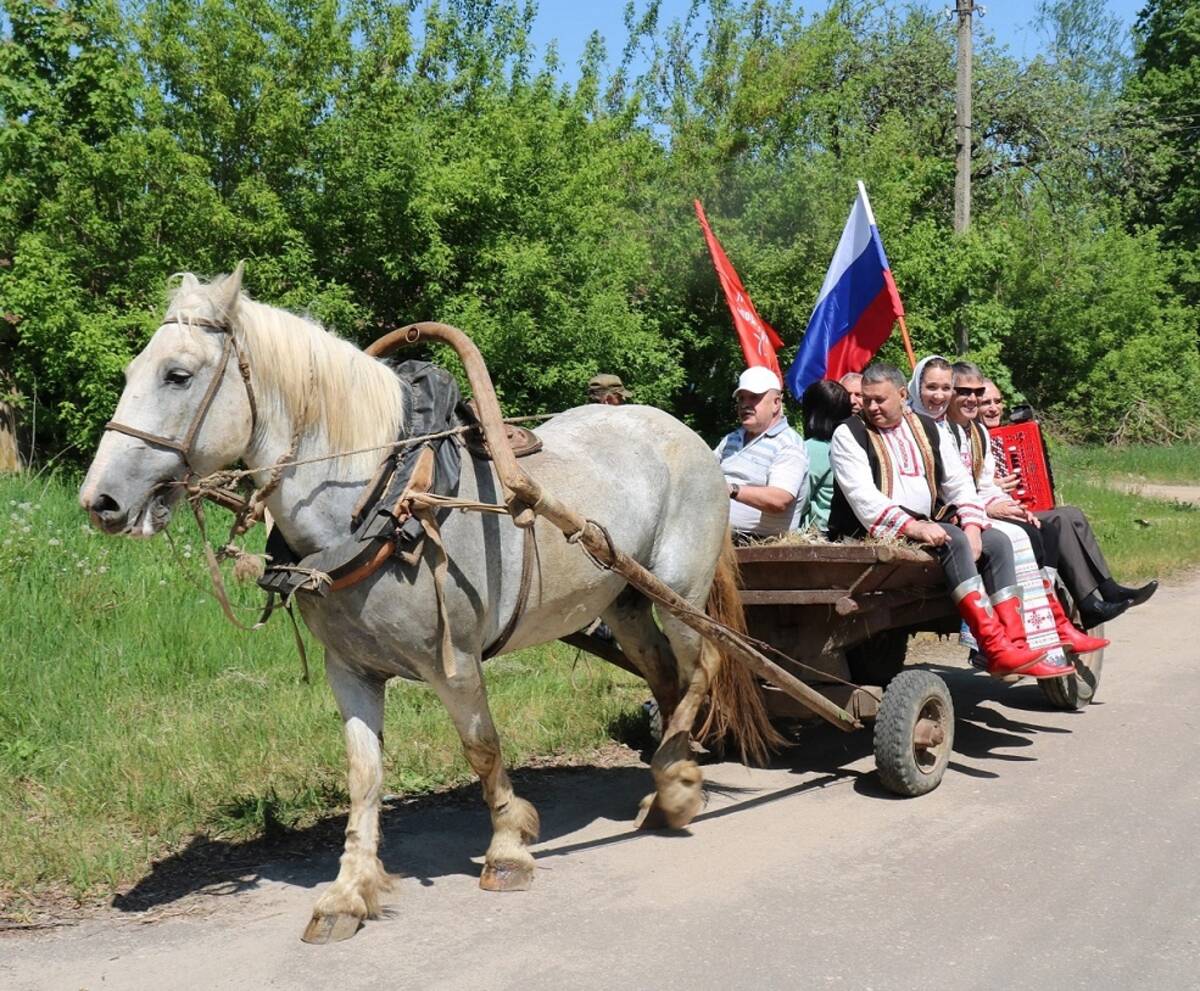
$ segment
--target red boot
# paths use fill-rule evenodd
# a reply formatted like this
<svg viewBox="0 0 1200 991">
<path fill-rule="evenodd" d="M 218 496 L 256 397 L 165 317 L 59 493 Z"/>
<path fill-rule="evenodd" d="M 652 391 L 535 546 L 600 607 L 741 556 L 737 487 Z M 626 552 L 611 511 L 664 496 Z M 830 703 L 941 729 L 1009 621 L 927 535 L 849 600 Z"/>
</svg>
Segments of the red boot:
<svg viewBox="0 0 1200 991">
<path fill-rule="evenodd" d="M 998 621 L 1008 639 L 1015 645 L 1035 653 L 1035 648 L 1029 648 L 1025 627 L 1023 612 L 1023 603 L 1020 587 L 1012 586 L 996 593 L 992 598 L 992 606 Z M 1037 679 L 1057 678 L 1074 673 L 1074 666 L 1068 662 L 1057 664 L 1052 661 L 1046 653 L 1049 648 L 1039 648 L 1043 658 L 1032 666 L 1019 670 L 1019 674 Z M 993 672 L 989 666 L 989 673 Z"/>
<path fill-rule="evenodd" d="M 987 673 L 1000 677 L 1016 673 L 1027 674 L 1045 658 L 1045 651 L 1019 647 L 1011 642 L 990 606 L 981 578 L 976 577 L 955 590 L 959 612 L 988 661 Z M 1044 673 L 1042 677 L 1052 676 Z"/>
<path fill-rule="evenodd" d="M 1077 655 L 1085 654 L 1100 650 L 1109 645 L 1110 641 L 1106 639 L 1092 636 L 1076 628 L 1070 621 L 1063 609 L 1054 586 L 1053 579 L 1044 575 L 1043 581 L 1058 636 L 1064 646 Z"/>
</svg>

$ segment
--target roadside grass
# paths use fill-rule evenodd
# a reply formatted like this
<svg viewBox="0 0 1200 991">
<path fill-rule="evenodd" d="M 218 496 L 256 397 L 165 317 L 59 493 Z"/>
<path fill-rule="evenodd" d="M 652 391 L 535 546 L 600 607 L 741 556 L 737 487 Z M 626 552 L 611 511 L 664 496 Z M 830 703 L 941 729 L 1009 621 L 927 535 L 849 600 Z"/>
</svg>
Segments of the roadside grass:
<svg viewBox="0 0 1200 991">
<path fill-rule="evenodd" d="M 263 631 L 250 634 L 231 628 L 208 593 L 198 533 L 188 514 L 179 512 L 171 527 L 176 554 L 163 538 L 147 541 L 107 538 L 87 526 L 68 480 L 0 477 L 0 573 L 5 594 L 0 621 L 0 914 L 16 914 L 41 892 L 64 891 L 79 899 L 104 894 L 142 876 L 150 863 L 199 833 L 237 840 L 283 827 L 303 827 L 345 805 L 345 762 L 339 714 L 323 676 L 321 646 L 306 635 L 313 681 L 305 685 L 286 617 L 279 616 Z M 637 678 L 558 644 L 499 658 L 486 666 L 489 695 L 510 767 L 542 754 L 584 758 L 610 741 L 612 724 L 634 720 L 647 691 Z M 388 686 L 385 791 L 403 796 L 472 781 L 455 732 L 437 697 L 424 685 L 394 681 Z M 235 597 L 256 608 L 261 600 L 255 589 L 230 585 Z M 210 511 L 210 532 L 221 533 L 222 519 Z"/>
<path fill-rule="evenodd" d="M 1081 474 L 1100 479 L 1112 477 L 1128 480 L 1141 480 L 1164 483 L 1189 483 L 1200 485 L 1200 444 L 1179 444 L 1158 446 L 1082 446 L 1062 444 L 1053 444 L 1052 455 L 1057 480 L 1059 474 Z"/>
<path fill-rule="evenodd" d="M 305 685 L 285 616 L 253 635 L 231 628 L 208 592 L 198 534 L 188 514 L 179 513 L 171 528 L 174 543 L 107 538 L 90 528 L 76 505 L 72 479 L 5 476 L 0 478 L 0 871 L 0 915 L 20 915 L 47 892 L 84 899 L 106 895 L 145 875 L 148 865 L 198 834 L 238 841 L 310 824 L 345 806 L 345 765 L 339 715 L 323 676 L 321 647 L 307 636 L 313 681 Z M 510 767 L 547 755 L 584 760 L 610 741 L 614 726 L 636 726 L 646 689 L 638 679 L 557 643 L 497 659 L 486 666 L 489 694 Z M 1095 485 L 1090 450 L 1076 449 L 1065 457 L 1055 454 L 1060 499 L 1088 513 L 1118 579 L 1129 582 L 1191 566 L 1200 560 L 1200 508 L 1163 502 Z M 395 681 L 388 686 L 385 791 L 406 796 L 472 781 L 456 735 L 437 697 L 426 686 Z M 1148 465 L 1175 465 L 1171 481 L 1199 477 L 1200 447 L 1172 454 L 1145 448 L 1126 451 L 1119 462 L 1149 476 Z M 255 589 L 230 585 L 252 619 L 261 600 Z M 224 516 L 211 510 L 210 532 L 223 535 Z M 1095 457 L 1119 463 L 1106 449 Z"/>
<path fill-rule="evenodd" d="M 1118 581 L 1127 584 L 1153 577 L 1162 577 L 1196 565 L 1200 558 L 1200 506 L 1179 502 L 1165 502 L 1095 484 L 1056 469 L 1057 493 L 1060 503 L 1079 506 L 1088 516 L 1111 569 Z"/>
</svg>

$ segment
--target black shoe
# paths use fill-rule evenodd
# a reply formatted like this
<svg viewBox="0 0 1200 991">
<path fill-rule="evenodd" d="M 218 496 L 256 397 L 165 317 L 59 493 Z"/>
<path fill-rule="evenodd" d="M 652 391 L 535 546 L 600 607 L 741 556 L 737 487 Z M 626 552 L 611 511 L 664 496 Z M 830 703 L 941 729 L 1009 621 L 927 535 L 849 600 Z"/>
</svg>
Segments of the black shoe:
<svg viewBox="0 0 1200 991">
<path fill-rule="evenodd" d="M 1133 603 L 1127 599 L 1117 602 L 1107 602 L 1097 592 L 1093 592 L 1082 601 L 1079 606 L 1080 621 L 1079 626 L 1085 630 L 1090 630 L 1119 616 L 1129 608 Z"/>
<path fill-rule="evenodd" d="M 1106 601 L 1115 603 L 1128 600 L 1134 605 L 1140 605 L 1149 599 L 1157 589 L 1158 585 L 1157 581 L 1153 580 L 1138 588 L 1132 588 L 1118 584 L 1113 579 L 1109 578 L 1103 581 L 1098 588 L 1099 595 Z"/>
<path fill-rule="evenodd" d="M 1138 588 L 1130 588 L 1123 586 L 1118 586 L 1126 598 L 1129 602 L 1130 606 L 1140 605 L 1146 602 L 1156 591 L 1158 587 L 1158 580 L 1153 580 Z"/>
</svg>

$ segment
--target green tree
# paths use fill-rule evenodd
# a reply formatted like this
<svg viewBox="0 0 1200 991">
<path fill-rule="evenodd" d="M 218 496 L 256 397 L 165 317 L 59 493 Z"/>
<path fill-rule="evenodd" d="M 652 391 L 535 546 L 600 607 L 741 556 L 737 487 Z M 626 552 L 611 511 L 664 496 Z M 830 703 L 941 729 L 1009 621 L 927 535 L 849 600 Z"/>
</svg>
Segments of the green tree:
<svg viewBox="0 0 1200 991">
<path fill-rule="evenodd" d="M 1131 116 L 1153 128 L 1141 143 L 1141 153 L 1149 159 L 1157 180 L 1150 188 L 1139 189 L 1137 220 L 1162 227 L 1164 239 L 1178 250 L 1177 283 L 1193 305 L 1200 304 L 1200 107 L 1200 0 L 1179 0 L 1170 3 L 1148 0 L 1135 24 L 1136 68 L 1126 90 Z"/>
</svg>

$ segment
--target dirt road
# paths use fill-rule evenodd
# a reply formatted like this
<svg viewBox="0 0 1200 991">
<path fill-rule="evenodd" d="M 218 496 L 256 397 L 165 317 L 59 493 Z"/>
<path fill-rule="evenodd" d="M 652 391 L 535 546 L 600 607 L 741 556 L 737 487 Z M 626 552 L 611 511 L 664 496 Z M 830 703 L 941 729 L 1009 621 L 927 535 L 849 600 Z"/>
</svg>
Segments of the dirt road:
<svg viewBox="0 0 1200 991">
<path fill-rule="evenodd" d="M 184 907 L 185 913 L 150 924 L 116 910 L 68 929 L 0 938 L 0 987 L 8 989 L 106 989 L 645 988 L 1052 989 L 1197 989 L 1200 975 L 1200 575 L 1175 583 L 1116 624 L 1097 703 L 1084 713 L 1049 712 L 1035 686 L 1008 688 L 960 668 L 946 668 L 958 714 L 955 760 L 939 791 L 918 800 L 898 800 L 880 791 L 872 771 L 869 734 L 845 737 L 823 728 L 771 770 L 751 770 L 728 764 L 709 766 L 710 803 L 686 835 L 633 834 L 628 823 L 649 776 L 638 767 L 533 772 L 524 790 L 544 815 L 534 891 L 498 896 L 477 889 L 478 854 L 487 842 L 487 823 L 479 804 L 407 806 L 386 815 L 385 861 L 390 870 L 408 872 L 391 896 L 388 918 L 369 924 L 350 942 L 320 948 L 298 942 L 316 891 L 337 869 L 333 855 L 261 866 L 250 878 L 197 892 L 205 877 L 159 898 L 155 912 Z"/>
</svg>

